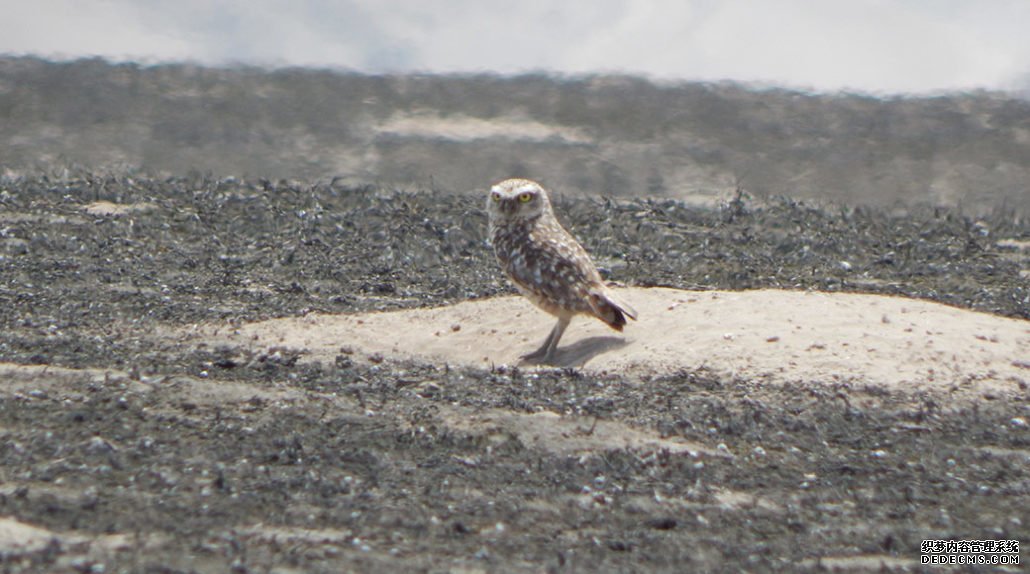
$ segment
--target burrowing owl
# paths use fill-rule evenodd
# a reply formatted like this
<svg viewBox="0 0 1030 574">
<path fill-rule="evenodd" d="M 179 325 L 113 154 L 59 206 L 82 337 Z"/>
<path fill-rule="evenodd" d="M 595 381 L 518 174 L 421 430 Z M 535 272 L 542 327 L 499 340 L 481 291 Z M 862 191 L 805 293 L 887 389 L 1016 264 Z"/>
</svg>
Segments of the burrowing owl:
<svg viewBox="0 0 1030 574">
<path fill-rule="evenodd" d="M 521 358 L 548 363 L 552 361 L 559 341 L 572 318 L 579 313 L 595 316 L 617 331 L 621 331 L 628 317 L 635 320 L 637 314 L 631 307 L 617 299 L 604 284 L 595 266 L 584 248 L 557 222 L 546 190 L 536 182 L 524 179 L 509 179 L 492 186 L 487 204 L 491 237 L 496 257 L 508 276 L 522 294 L 540 308 L 558 318 L 558 322 L 539 349 Z"/>
</svg>

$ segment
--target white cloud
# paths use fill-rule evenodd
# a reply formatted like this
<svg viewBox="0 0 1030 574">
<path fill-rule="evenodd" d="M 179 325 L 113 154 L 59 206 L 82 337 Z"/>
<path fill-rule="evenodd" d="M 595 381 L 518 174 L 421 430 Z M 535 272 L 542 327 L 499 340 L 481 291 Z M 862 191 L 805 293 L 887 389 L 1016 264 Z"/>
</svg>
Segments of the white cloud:
<svg viewBox="0 0 1030 574">
<path fill-rule="evenodd" d="M 814 86 L 820 88 L 847 87 L 901 91 L 940 88 L 968 87 L 984 79 L 983 60 L 990 59 L 968 35 L 949 21 L 935 19 L 934 15 L 909 9 L 901 2 L 856 1 L 850 2 L 810 2 L 794 0 L 774 4 L 739 1 L 726 2 L 704 27 L 695 42 L 705 53 L 702 74 L 708 78 L 723 75 Z"/>
<path fill-rule="evenodd" d="M 0 1 L 0 11 L 4 16 L 0 29 L 0 52 L 20 54 L 33 54 L 51 57 L 77 57 L 97 55 L 118 59 L 138 58 L 148 56 L 157 59 L 181 60 L 193 57 L 193 47 L 182 38 L 179 30 L 169 30 L 165 33 L 157 29 L 153 29 L 138 21 L 133 10 L 120 2 L 102 2 L 86 3 L 73 0 L 43 0 L 39 2 L 12 1 Z"/>
<path fill-rule="evenodd" d="M 370 71 L 492 71 L 507 73 L 540 69 L 562 72 L 618 71 L 667 78 L 760 81 L 827 90 L 849 88 L 870 91 L 902 92 L 980 87 L 1005 88 L 1030 79 L 1029 3 L 1022 0 L 573 0 L 557 3 L 547 0 L 451 0 L 432 2 L 389 0 L 228 0 L 216 1 L 112 0 L 86 3 L 69 0 L 0 0 L 5 18 L 0 27 L 0 51 L 70 57 L 100 55 L 115 59 L 192 60 L 215 64 L 241 62 L 261 64 L 334 66 Z"/>
</svg>

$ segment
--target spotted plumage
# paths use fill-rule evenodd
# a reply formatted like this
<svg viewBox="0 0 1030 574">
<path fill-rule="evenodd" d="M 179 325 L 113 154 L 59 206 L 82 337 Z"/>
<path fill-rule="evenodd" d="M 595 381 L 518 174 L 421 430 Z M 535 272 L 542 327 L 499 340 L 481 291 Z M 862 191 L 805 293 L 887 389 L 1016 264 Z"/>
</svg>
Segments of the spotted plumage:
<svg viewBox="0 0 1030 574">
<path fill-rule="evenodd" d="M 541 347 L 523 358 L 547 363 L 553 361 L 558 342 L 572 318 L 578 314 L 592 315 L 618 331 L 622 330 L 627 318 L 636 319 L 636 312 L 628 305 L 618 300 L 604 284 L 595 266 L 584 248 L 557 221 L 546 190 L 535 182 L 524 179 L 508 179 L 491 187 L 487 205 L 491 239 L 498 262 L 519 291 L 537 306 L 558 318 L 558 322 Z"/>
</svg>

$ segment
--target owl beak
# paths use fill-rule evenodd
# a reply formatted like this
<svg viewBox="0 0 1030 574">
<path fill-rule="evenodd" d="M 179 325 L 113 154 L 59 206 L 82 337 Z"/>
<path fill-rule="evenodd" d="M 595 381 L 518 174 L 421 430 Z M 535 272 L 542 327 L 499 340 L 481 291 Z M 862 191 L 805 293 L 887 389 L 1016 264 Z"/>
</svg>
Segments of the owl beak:
<svg viewBox="0 0 1030 574">
<path fill-rule="evenodd" d="M 515 201 L 509 200 L 504 200 L 501 205 L 502 210 L 505 214 L 512 215 L 516 212 L 517 205 L 516 205 Z"/>
</svg>

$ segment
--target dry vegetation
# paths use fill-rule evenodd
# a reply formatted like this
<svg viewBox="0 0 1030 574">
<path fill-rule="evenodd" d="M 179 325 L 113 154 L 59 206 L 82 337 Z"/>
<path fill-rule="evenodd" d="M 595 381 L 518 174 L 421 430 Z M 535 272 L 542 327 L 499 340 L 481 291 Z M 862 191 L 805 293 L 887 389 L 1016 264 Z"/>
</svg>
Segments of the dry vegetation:
<svg viewBox="0 0 1030 574">
<path fill-rule="evenodd" d="M 461 193 L 517 170 L 565 190 L 557 210 L 613 279 L 632 285 L 706 289 L 776 288 L 879 293 L 931 300 L 1023 320 L 1030 318 L 1027 103 L 973 93 L 925 100 L 822 97 L 719 85 L 660 86 L 624 78 L 365 77 L 304 70 L 221 70 L 0 59 L 0 560 L 3 572 L 234 572 L 895 571 L 916 570 L 923 539 L 1029 539 L 1030 396 L 1025 385 L 1004 396 L 987 391 L 955 401 L 956 380 L 917 397 L 887 387 L 812 379 L 779 386 L 699 369 L 648 378 L 559 369 L 470 368 L 361 355 L 345 340 L 331 359 L 315 360 L 282 346 L 217 344 L 181 335 L 197 322 L 226 329 L 269 318 L 427 307 L 511 293 L 488 252 L 478 196 Z M 375 182 L 401 182 L 420 191 L 401 192 Z M 523 130 L 515 137 L 498 137 L 495 126 Z M 733 195 L 737 179 L 751 192 Z"/>
</svg>

